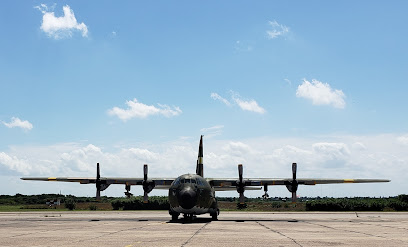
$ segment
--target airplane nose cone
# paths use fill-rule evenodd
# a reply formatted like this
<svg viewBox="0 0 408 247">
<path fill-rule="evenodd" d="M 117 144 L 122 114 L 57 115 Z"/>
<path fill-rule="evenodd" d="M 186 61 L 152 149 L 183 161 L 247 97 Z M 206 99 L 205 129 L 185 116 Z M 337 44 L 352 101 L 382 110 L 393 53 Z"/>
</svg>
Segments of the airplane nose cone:
<svg viewBox="0 0 408 247">
<path fill-rule="evenodd" d="M 179 192 L 178 199 L 180 206 L 185 209 L 189 209 L 193 208 L 196 204 L 197 200 L 197 193 L 190 187 L 185 187 Z"/>
</svg>

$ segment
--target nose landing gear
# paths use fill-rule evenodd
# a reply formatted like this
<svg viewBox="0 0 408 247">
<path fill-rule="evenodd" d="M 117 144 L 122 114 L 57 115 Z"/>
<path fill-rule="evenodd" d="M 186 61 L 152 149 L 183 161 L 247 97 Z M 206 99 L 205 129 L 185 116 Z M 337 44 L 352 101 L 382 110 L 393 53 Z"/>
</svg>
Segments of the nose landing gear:
<svg viewBox="0 0 408 247">
<path fill-rule="evenodd" d="M 184 221 L 188 222 L 192 222 L 195 216 L 194 214 L 184 214 Z"/>
</svg>

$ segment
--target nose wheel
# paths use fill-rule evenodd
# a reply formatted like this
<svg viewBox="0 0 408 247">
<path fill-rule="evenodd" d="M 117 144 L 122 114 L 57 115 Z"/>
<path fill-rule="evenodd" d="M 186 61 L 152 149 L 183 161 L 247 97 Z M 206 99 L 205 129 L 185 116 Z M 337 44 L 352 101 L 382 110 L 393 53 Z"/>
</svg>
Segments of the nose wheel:
<svg viewBox="0 0 408 247">
<path fill-rule="evenodd" d="M 191 222 L 194 218 L 194 214 L 184 214 L 184 220 L 188 222 Z"/>
</svg>

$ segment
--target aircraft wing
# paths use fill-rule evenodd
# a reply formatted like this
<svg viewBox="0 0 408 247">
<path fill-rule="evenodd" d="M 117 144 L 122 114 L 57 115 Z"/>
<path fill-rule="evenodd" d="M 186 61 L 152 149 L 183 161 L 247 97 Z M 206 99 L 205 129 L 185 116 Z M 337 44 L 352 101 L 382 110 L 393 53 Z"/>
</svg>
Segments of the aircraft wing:
<svg viewBox="0 0 408 247">
<path fill-rule="evenodd" d="M 380 179 L 342 179 L 320 178 L 300 178 L 296 180 L 298 185 L 306 185 L 327 184 L 350 183 L 371 183 L 386 182 L 390 182 L 390 180 Z M 250 178 L 246 179 L 242 179 L 246 190 L 250 189 L 250 186 L 257 187 L 267 185 L 287 185 L 293 183 L 293 178 Z M 239 184 L 239 180 L 235 179 L 227 178 L 207 178 L 207 181 L 213 186 L 216 191 L 220 191 L 235 190 Z"/>
<path fill-rule="evenodd" d="M 94 177 L 90 178 L 72 177 L 23 177 L 22 180 L 46 181 L 69 182 L 77 182 L 81 184 L 96 184 L 98 180 Z M 100 183 L 109 185 L 112 184 L 141 185 L 143 185 L 144 178 L 128 178 L 102 177 L 98 179 L 100 179 Z M 148 180 L 153 181 L 155 185 L 154 189 L 169 189 L 171 184 L 174 180 L 174 178 L 153 178 Z"/>
</svg>

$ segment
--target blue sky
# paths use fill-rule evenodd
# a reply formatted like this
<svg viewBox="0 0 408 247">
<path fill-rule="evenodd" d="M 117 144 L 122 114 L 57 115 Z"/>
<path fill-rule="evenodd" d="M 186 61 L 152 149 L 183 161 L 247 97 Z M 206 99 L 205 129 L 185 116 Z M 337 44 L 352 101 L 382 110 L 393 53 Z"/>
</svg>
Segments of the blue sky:
<svg viewBox="0 0 408 247">
<path fill-rule="evenodd" d="M 6 1 L 0 11 L 0 69 L 0 150 L 1 194 L 59 192 L 83 195 L 94 195 L 94 187 L 69 184 L 48 184 L 19 181 L 20 176 L 94 176 L 96 162 L 100 162 L 105 176 L 141 176 L 143 163 L 150 163 L 149 172 L 155 176 L 173 177 L 186 172 L 194 172 L 199 135 L 204 134 L 206 175 L 213 177 L 236 177 L 236 162 L 243 162 L 247 176 L 290 177 L 290 163 L 299 163 L 299 177 L 330 177 L 385 178 L 394 180 L 387 185 L 334 185 L 299 189 L 299 195 L 340 196 L 387 196 L 407 193 L 408 182 L 399 175 L 408 173 L 408 129 L 407 120 L 408 62 L 406 1 L 396 1 L 391 4 L 384 1 L 327 3 L 323 1 L 312 2 L 230 1 L 200 3 L 187 1 L 125 2 L 62 1 L 58 2 L 28 1 L 24 2 Z M 269 194 L 291 196 L 284 188 L 276 188 Z M 106 195 L 121 195 L 122 187 L 105 190 Z"/>
</svg>

